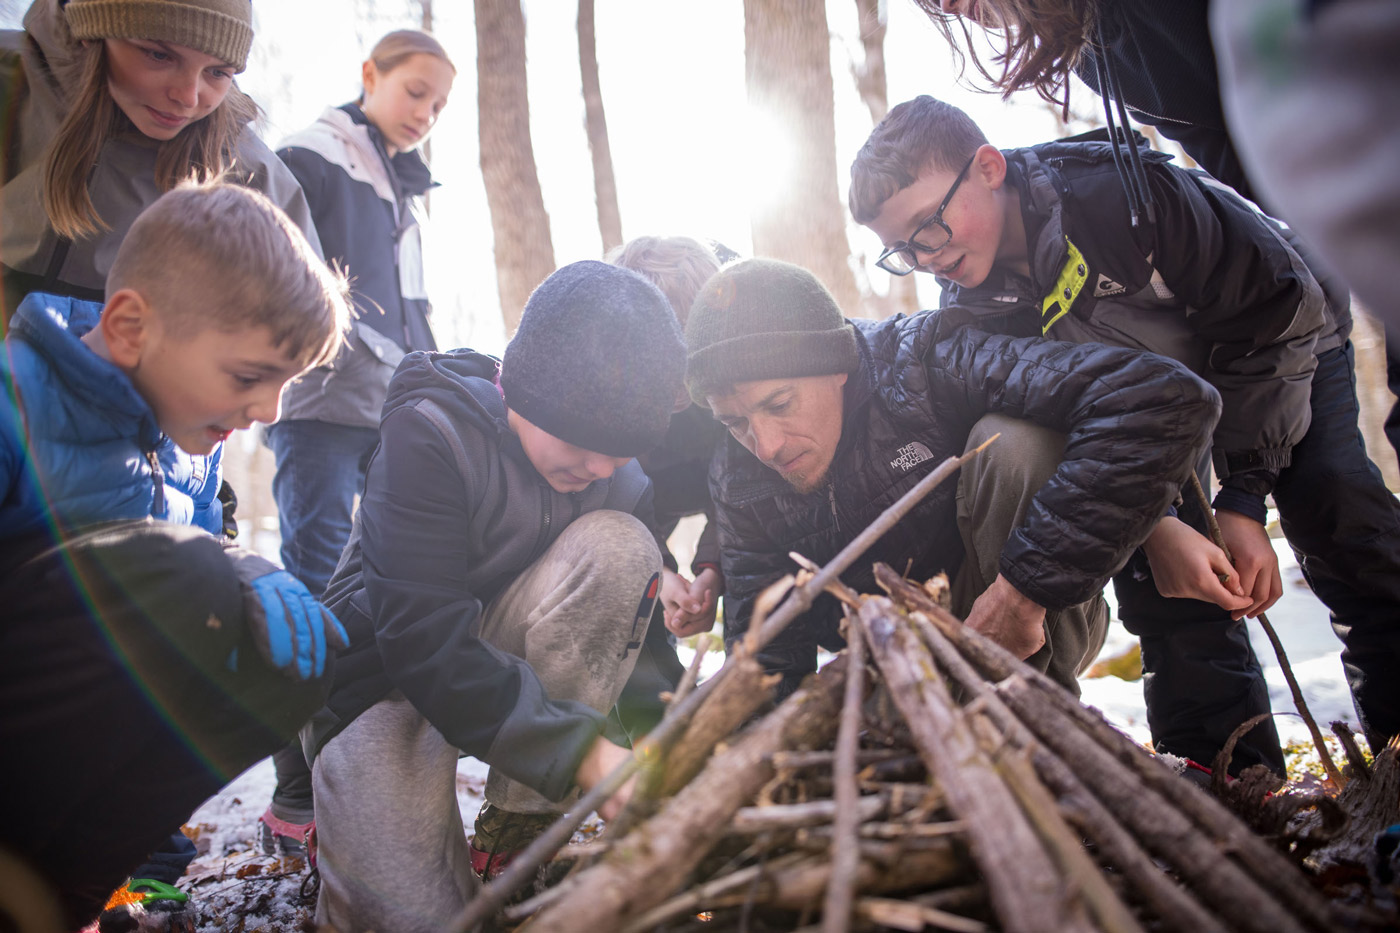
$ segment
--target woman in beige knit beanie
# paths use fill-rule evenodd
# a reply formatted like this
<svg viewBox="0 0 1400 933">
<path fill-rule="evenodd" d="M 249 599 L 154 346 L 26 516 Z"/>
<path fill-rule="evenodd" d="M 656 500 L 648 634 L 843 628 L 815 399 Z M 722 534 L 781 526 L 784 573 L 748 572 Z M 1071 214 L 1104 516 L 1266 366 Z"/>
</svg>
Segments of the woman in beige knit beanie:
<svg viewBox="0 0 1400 933">
<path fill-rule="evenodd" d="M 83 44 L 84 74 L 70 113 L 54 140 L 45 184 L 45 206 L 57 230 L 67 236 L 89 232 L 101 225 L 88 196 L 84 168 L 93 165 L 108 135 L 123 128 L 122 117 L 148 138 L 165 142 L 155 175 L 162 190 L 189 174 L 210 174 L 226 167 L 235 136 L 258 114 L 255 104 L 233 86 L 233 75 L 245 68 L 252 37 L 250 0 L 69 0 L 62 9 L 71 36 Z"/>
<path fill-rule="evenodd" d="M 0 33 L 0 90 L 16 117 L 7 152 L 3 191 L 3 257 L 7 305 L 11 308 L 29 290 L 40 290 L 98 301 L 116 244 L 143 207 L 187 177 L 207 178 L 233 170 L 233 179 L 261 190 L 288 213 L 319 249 L 300 186 L 257 138 L 250 124 L 260 115 L 257 105 L 237 88 L 233 77 L 246 67 L 253 36 L 251 0 L 34 0 L 24 19 L 24 32 Z"/>
</svg>

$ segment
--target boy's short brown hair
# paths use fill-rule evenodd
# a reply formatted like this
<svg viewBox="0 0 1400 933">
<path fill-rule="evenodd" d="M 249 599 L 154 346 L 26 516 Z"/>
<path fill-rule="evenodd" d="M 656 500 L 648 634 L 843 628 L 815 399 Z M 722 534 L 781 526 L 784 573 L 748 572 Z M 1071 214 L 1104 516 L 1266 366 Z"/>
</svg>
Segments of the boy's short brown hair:
<svg viewBox="0 0 1400 933">
<path fill-rule="evenodd" d="M 852 163 L 848 205 L 857 223 L 866 224 L 877 217 L 885 201 L 917 180 L 920 174 L 930 167 L 951 172 L 959 170 L 981 146 L 988 143 L 986 136 L 972 119 L 959 108 L 924 94 L 894 107 L 874 129 Z"/>
<path fill-rule="evenodd" d="M 174 332 L 188 335 L 207 325 L 228 332 L 263 326 L 270 329 L 274 343 L 305 368 L 325 364 L 337 355 L 349 323 L 348 288 L 344 276 L 329 270 L 294 223 L 264 195 L 242 186 L 215 182 L 184 184 L 164 194 L 142 212 L 124 237 L 105 284 L 108 298 L 125 287 L 136 291 L 162 315 L 162 322 Z"/>
<path fill-rule="evenodd" d="M 720 264 L 713 250 L 693 238 L 681 236 L 665 237 L 641 235 L 608 252 L 605 258 L 607 262 L 639 273 L 658 287 L 668 300 L 681 326 L 685 326 L 692 304 L 703 285 L 719 269 Z"/>
</svg>

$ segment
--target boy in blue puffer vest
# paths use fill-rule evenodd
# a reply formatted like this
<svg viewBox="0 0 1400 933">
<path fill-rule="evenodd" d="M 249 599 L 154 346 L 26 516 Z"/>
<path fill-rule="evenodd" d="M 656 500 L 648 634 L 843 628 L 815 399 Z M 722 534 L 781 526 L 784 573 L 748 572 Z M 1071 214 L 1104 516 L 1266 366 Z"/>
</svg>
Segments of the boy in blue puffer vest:
<svg viewBox="0 0 1400 933">
<path fill-rule="evenodd" d="M 28 767 L 9 770 L 0 804 L 0 854 L 18 856 L 39 888 L 53 886 L 61 914 L 52 923 L 74 929 L 96 918 L 108 893 L 225 781 L 285 743 L 324 698 L 327 655 L 345 643 L 343 628 L 297 580 L 264 559 L 221 542 L 220 451 L 233 430 L 276 420 L 284 384 L 337 352 L 347 320 L 344 283 L 319 261 L 298 229 L 266 198 L 243 187 L 214 184 L 176 188 L 147 208 L 123 239 L 107 281 L 105 306 L 35 292 L 16 309 L 0 364 L 7 396 L 0 403 L 0 607 L 0 746 L 23 750 Z M 123 886 L 117 912 L 178 911 L 185 895 L 149 878 Z"/>
</svg>

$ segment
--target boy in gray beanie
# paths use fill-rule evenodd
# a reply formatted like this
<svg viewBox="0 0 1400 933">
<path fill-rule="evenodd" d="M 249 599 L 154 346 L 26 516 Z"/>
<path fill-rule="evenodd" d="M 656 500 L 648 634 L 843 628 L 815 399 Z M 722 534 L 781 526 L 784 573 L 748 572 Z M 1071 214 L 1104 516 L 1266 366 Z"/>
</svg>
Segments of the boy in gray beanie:
<svg viewBox="0 0 1400 933">
<path fill-rule="evenodd" d="M 632 458 L 662 440 L 680 387 L 685 358 L 678 325 L 662 293 L 636 273 L 591 260 L 560 268 L 534 291 L 501 361 L 470 350 L 410 353 L 392 379 L 352 536 L 324 598 L 345 623 L 352 645 L 339 657 L 331 697 L 302 736 L 313 770 L 320 891 L 316 922 L 343 930 L 446 930 L 476 887 L 472 870 L 489 877 L 552 821 L 578 788 L 588 789 L 630 753 L 602 736 L 605 719 L 633 668 L 655 602 L 663 559 L 650 527 L 651 485 Z M 476 835 L 469 844 L 457 808 L 454 774 L 460 752 L 491 765 Z M 618 810 L 629 792 L 626 788 L 601 810 L 606 818 Z"/>
<path fill-rule="evenodd" d="M 746 631 L 759 592 L 795 567 L 792 550 L 824 565 L 930 470 L 999 432 L 1001 438 L 962 469 L 958 482 L 939 486 L 869 550 L 842 580 L 859 591 L 876 592 L 872 564 L 879 560 L 922 580 L 944 571 L 953 579 L 953 607 L 966 621 L 1078 694 L 1076 676 L 1100 648 L 1108 621 L 1101 588 L 1160 520 L 1209 439 L 1219 408 L 1217 393 L 1179 365 L 1163 358 L 1120 349 L 989 335 L 956 326 L 940 311 L 878 321 L 845 321 L 831 296 L 808 271 L 785 263 L 757 259 L 726 266 L 698 295 L 687 322 L 687 389 L 730 431 L 711 467 L 725 585 L 725 638 L 731 643 Z M 815 667 L 817 647 L 840 648 L 839 606 L 826 595 L 760 653 L 766 668 L 783 674 L 786 691 Z"/>
</svg>

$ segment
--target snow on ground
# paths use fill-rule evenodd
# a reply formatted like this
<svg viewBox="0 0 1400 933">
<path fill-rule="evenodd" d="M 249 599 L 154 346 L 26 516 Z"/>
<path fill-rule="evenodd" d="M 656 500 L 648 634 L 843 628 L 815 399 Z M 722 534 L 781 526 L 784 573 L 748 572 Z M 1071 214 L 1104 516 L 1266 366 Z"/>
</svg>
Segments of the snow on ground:
<svg viewBox="0 0 1400 933">
<path fill-rule="evenodd" d="M 254 847 L 256 821 L 270 800 L 275 780 L 270 758 L 250 768 L 195 812 L 188 825 L 195 832 L 201 852 L 182 883 L 199 905 L 198 933 L 310 930 L 315 898 L 301 891 L 307 875 L 300 863 L 263 856 Z M 1284 596 L 1268 614 L 1277 630 L 1315 718 L 1325 731 L 1334 718 L 1356 724 L 1339 658 L 1340 647 L 1328 623 L 1327 611 L 1305 584 L 1292 553 L 1282 539 L 1275 539 L 1284 581 Z M 1140 682 L 1128 682 L 1110 676 L 1081 681 L 1084 702 L 1102 710 L 1109 719 L 1144 744 L 1148 736 Z M 1250 622 L 1250 633 L 1268 682 L 1279 731 L 1285 743 L 1309 741 L 1306 729 L 1294 710 L 1292 699 L 1273 649 L 1258 622 Z M 457 791 L 464 821 L 469 825 L 482 801 L 486 769 L 480 761 L 465 757 L 459 766 Z M 1115 619 L 1101 657 L 1114 657 L 1132 646 L 1136 640 Z M 713 651 L 701 667 L 706 677 L 722 664 L 723 654 Z M 688 665 L 694 652 L 682 646 L 680 659 Z M 276 553 L 276 542 L 259 542 L 259 549 Z"/>
</svg>

